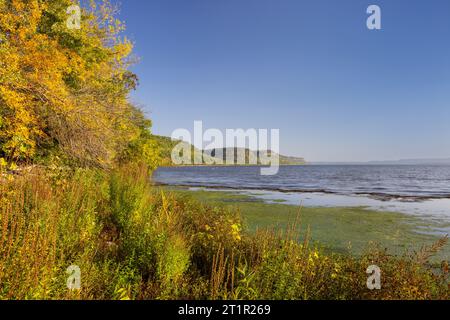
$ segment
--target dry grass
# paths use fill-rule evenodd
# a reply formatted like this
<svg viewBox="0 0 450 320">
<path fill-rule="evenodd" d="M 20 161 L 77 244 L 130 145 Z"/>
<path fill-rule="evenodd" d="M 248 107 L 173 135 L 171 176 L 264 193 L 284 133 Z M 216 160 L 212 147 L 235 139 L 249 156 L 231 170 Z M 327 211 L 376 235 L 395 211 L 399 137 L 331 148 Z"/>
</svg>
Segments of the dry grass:
<svg viewBox="0 0 450 320">
<path fill-rule="evenodd" d="M 432 269 L 426 261 L 446 243 L 446 239 L 412 254 L 396 257 L 375 246 L 367 249 L 367 253 L 358 258 L 348 255 L 331 254 L 309 244 L 309 232 L 299 235 L 295 223 L 286 231 L 261 230 L 251 235 L 243 230 L 239 213 L 222 208 L 210 207 L 186 197 L 179 197 L 153 189 L 148 180 L 148 173 L 143 166 L 131 165 L 111 172 L 84 170 L 56 174 L 38 169 L 2 182 L 0 186 L 0 299 L 449 299 L 448 274 L 448 262 L 443 262 L 441 270 Z M 366 268 L 374 263 L 382 269 L 382 289 L 371 291 L 366 288 Z M 78 265 L 81 270 L 81 290 L 68 291 L 66 268 L 71 265 Z M 297 222 L 301 224 L 301 213 Z"/>
</svg>

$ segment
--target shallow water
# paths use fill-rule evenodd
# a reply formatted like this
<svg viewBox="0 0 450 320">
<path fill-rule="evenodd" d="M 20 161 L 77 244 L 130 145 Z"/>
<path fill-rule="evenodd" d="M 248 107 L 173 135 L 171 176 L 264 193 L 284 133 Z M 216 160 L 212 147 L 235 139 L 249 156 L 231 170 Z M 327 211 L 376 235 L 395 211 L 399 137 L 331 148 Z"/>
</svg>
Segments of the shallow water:
<svg viewBox="0 0 450 320">
<path fill-rule="evenodd" d="M 351 196 L 321 193 L 288 193 L 276 191 L 254 190 L 235 190 L 215 188 L 193 187 L 188 188 L 192 191 L 198 191 L 225 192 L 235 194 L 240 194 L 264 201 L 265 203 L 274 204 L 282 204 L 309 207 L 362 207 L 376 211 L 404 213 L 404 214 L 413 215 L 423 221 L 422 227 L 416 227 L 415 232 L 425 234 L 437 236 L 441 237 L 450 234 L 450 199 L 433 199 L 417 202 L 408 201 L 408 202 L 392 200 L 384 201 L 363 196 Z"/>
<path fill-rule="evenodd" d="M 210 166 L 188 167 L 170 167 L 158 169 L 154 175 L 154 179 L 161 183 L 173 185 L 221 187 L 239 189 L 259 189 L 288 192 L 316 192 L 346 195 L 367 195 L 380 198 L 396 198 L 402 200 L 413 200 L 435 198 L 450 198 L 450 166 L 400 165 L 310 165 L 306 166 L 281 166 L 277 175 L 271 176 L 260 176 L 260 167 L 252 166 Z"/>
<path fill-rule="evenodd" d="M 173 185 L 181 185 L 191 187 L 204 187 L 216 190 L 229 190 L 233 188 L 235 192 L 250 195 L 270 203 L 277 203 L 281 202 L 292 205 L 301 205 L 311 207 L 366 207 L 374 210 L 400 212 L 446 223 L 450 223 L 450 166 L 388 166 L 384 165 L 362 166 L 289 166 L 281 167 L 278 176 L 259 176 L 259 167 L 181 167 L 159 168 L 154 175 L 154 180 L 159 183 Z"/>
</svg>

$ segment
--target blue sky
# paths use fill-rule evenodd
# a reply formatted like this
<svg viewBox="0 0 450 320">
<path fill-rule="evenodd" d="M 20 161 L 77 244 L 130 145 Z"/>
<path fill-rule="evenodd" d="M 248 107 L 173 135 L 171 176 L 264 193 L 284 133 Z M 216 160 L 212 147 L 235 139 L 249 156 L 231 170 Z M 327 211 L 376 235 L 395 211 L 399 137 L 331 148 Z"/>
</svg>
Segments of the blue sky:
<svg viewBox="0 0 450 320">
<path fill-rule="evenodd" d="M 154 122 L 153 133 L 170 136 L 176 128 L 193 129 L 193 120 L 202 120 L 205 128 L 280 128 L 281 153 L 302 156 L 311 161 L 355 161 L 450 157 L 450 0 L 388 0 L 347 0 L 341 1 L 327 0 L 122 0 L 120 16 L 127 26 L 126 36 L 135 42 L 135 53 L 141 61 L 133 68 L 140 78 L 140 87 L 133 95 L 133 100 L 141 105 Z M 380 5 L 382 12 L 382 30 L 371 31 L 366 28 L 366 9 L 371 4 Z"/>
</svg>

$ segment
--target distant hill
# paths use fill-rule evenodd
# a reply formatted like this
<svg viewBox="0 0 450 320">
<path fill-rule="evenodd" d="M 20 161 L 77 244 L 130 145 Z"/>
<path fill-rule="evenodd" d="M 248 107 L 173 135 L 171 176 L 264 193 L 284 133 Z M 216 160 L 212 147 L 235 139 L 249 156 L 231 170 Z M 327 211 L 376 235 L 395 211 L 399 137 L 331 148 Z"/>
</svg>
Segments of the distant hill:
<svg viewBox="0 0 450 320">
<path fill-rule="evenodd" d="M 280 164 L 287 165 L 305 165 L 306 163 L 305 159 L 302 157 L 297 157 L 280 155 Z"/>
<path fill-rule="evenodd" d="M 428 159 L 403 159 L 397 160 L 379 161 L 357 162 L 312 162 L 307 164 L 318 165 L 450 165 L 450 158 L 437 158 L 435 159 L 432 158 Z"/>
<path fill-rule="evenodd" d="M 395 161 L 371 161 L 367 163 L 372 164 L 389 164 L 396 165 L 394 164 L 402 165 L 400 164 L 407 165 L 450 165 L 450 158 L 442 158 L 438 159 L 403 159 Z"/>
<path fill-rule="evenodd" d="M 226 161 L 227 157 L 231 157 L 234 152 L 234 163 L 238 162 L 237 161 L 239 151 L 245 155 L 245 163 L 248 164 L 250 163 L 250 158 L 252 157 L 257 160 L 257 164 L 261 164 L 261 157 L 268 157 L 272 156 L 272 151 L 253 151 L 246 148 L 224 148 L 220 151 L 222 151 L 222 157 L 223 161 Z M 281 165 L 301 165 L 305 164 L 305 159 L 300 157 L 286 156 L 279 154 L 279 160 Z M 205 153 L 214 157 L 221 152 L 214 150 L 205 150 Z"/>
<path fill-rule="evenodd" d="M 157 142 L 161 150 L 162 164 L 164 166 L 170 166 L 174 163 L 172 163 L 171 155 L 173 148 L 181 142 L 182 143 L 189 147 L 189 145 L 187 142 L 179 141 L 174 141 L 169 137 L 154 135 L 152 136 Z M 200 151 L 192 145 L 190 145 L 191 151 L 192 163 L 200 162 L 201 155 Z M 205 154 L 203 156 L 204 161 L 206 159 L 214 160 L 212 158 Z M 194 161 L 198 159 L 200 161 Z"/>
<path fill-rule="evenodd" d="M 172 165 L 171 157 L 171 153 L 173 149 L 180 141 L 172 141 L 170 137 L 154 135 L 154 139 L 157 141 L 160 146 L 161 150 L 161 155 L 163 158 L 163 165 Z M 256 157 L 258 164 L 261 164 L 260 157 L 264 155 L 263 152 L 267 152 L 270 157 L 272 151 L 254 151 L 247 149 L 239 148 L 235 148 L 235 154 L 233 163 L 237 163 L 237 156 L 238 152 L 243 152 L 245 156 L 245 163 L 249 165 L 249 160 L 251 156 Z M 301 165 L 305 164 L 305 159 L 300 157 L 295 157 L 289 156 L 279 155 L 280 165 Z M 220 153 L 219 150 L 204 150 L 203 158 L 209 159 L 211 162 L 215 159 L 216 155 Z M 231 158 L 233 152 L 233 148 L 223 148 L 222 151 L 223 156 L 222 158 L 225 163 L 228 154 Z M 192 159 L 194 163 L 194 157 L 200 155 L 200 150 L 191 145 Z M 197 149 L 198 153 L 193 152 Z"/>
</svg>

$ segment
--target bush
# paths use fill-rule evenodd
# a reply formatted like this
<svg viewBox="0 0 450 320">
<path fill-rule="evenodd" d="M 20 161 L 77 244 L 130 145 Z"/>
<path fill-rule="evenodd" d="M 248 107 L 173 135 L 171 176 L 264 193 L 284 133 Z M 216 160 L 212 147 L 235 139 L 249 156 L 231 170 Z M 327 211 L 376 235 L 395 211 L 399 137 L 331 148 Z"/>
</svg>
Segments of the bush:
<svg viewBox="0 0 450 320">
<path fill-rule="evenodd" d="M 239 212 L 228 209 L 207 206 L 184 196 L 177 196 L 151 185 L 147 165 L 129 164 L 110 172 L 91 169 L 58 172 L 39 169 L 17 176 L 9 176 L 0 186 L 0 299 L 449 299 L 448 264 L 444 262 L 441 269 L 428 265 L 428 258 L 446 243 L 446 239 L 418 252 L 396 257 L 377 247 L 371 247 L 360 257 L 331 253 L 309 243 L 308 234 L 298 235 L 296 226 L 282 232 L 264 229 L 252 234 L 243 230 Z M 370 265 L 378 265 L 382 271 L 382 290 L 368 290 L 366 269 Z M 80 266 L 81 273 L 81 290 L 68 290 L 66 268 L 72 265 Z"/>
</svg>

